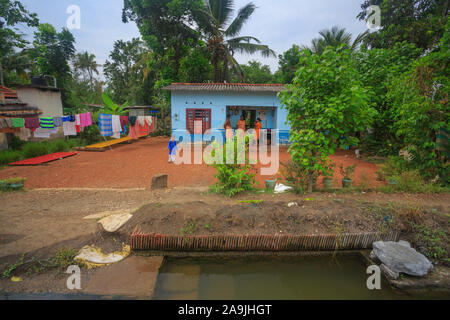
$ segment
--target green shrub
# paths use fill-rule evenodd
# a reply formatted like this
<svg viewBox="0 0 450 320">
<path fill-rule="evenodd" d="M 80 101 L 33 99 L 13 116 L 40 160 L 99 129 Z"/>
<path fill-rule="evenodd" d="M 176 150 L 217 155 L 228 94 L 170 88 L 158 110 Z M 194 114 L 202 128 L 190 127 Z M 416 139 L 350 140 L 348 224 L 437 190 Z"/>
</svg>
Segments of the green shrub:
<svg viewBox="0 0 450 320">
<path fill-rule="evenodd" d="M 9 145 L 9 149 L 14 150 L 19 150 L 27 143 L 14 135 L 11 140 L 8 144 Z"/>
<path fill-rule="evenodd" d="M 386 178 L 389 184 L 380 188 L 380 191 L 389 193 L 392 192 L 423 193 L 436 193 L 449 192 L 450 188 L 442 186 L 436 183 L 424 181 L 420 174 L 417 170 L 408 170 L 410 171 L 405 171 L 397 175 L 393 175 Z"/>
<path fill-rule="evenodd" d="M 21 152 L 17 151 L 9 150 L 3 150 L 5 151 L 0 151 L 0 166 L 6 165 L 12 162 L 13 162 L 17 161 L 21 159 Z"/>
<path fill-rule="evenodd" d="M 210 190 L 215 193 L 225 194 L 230 197 L 242 192 L 253 190 L 255 182 L 255 174 L 252 173 L 252 166 L 248 164 L 249 160 L 247 155 L 248 147 L 242 145 L 243 141 L 239 143 L 237 138 L 234 141 L 234 163 L 230 164 L 227 164 L 227 158 L 232 158 L 227 156 L 228 153 L 233 152 L 232 148 L 227 148 L 227 145 L 221 147 L 215 140 L 212 144 L 214 150 L 211 157 L 215 157 L 217 151 L 223 155 L 223 164 L 216 163 L 211 164 L 217 171 L 215 178 L 219 179 L 215 185 L 210 186 Z M 239 164 L 238 159 L 242 158 L 245 159 L 245 164 Z M 212 159 L 205 159 L 208 163 L 212 163 Z"/>
<path fill-rule="evenodd" d="M 42 156 L 51 153 L 48 151 L 50 151 L 47 143 L 42 143 L 30 142 L 32 143 L 27 143 L 23 148 L 23 157 L 27 159 L 30 158 Z"/>
<path fill-rule="evenodd" d="M 49 143 L 49 151 L 53 153 L 56 152 L 64 152 L 69 150 L 70 148 L 69 144 L 64 140 L 62 139 L 57 139 L 59 140 L 55 140 Z"/>
</svg>

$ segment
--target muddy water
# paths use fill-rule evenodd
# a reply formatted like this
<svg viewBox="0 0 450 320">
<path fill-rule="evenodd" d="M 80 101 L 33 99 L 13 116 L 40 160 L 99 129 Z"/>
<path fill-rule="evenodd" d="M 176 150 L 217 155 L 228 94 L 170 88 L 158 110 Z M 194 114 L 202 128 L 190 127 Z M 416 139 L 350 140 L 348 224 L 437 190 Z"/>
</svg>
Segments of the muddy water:
<svg viewBox="0 0 450 320">
<path fill-rule="evenodd" d="M 230 300 L 267 299 L 280 300 L 353 299 L 368 299 L 372 300 L 387 299 L 450 299 L 450 293 L 423 292 L 411 294 L 398 292 L 392 289 L 383 278 L 381 285 L 381 290 L 368 290 L 366 283 L 368 276 L 366 272 L 366 267 L 359 255 L 346 255 L 334 257 L 329 256 L 321 257 L 277 257 L 271 258 L 265 257 L 219 258 L 192 258 L 184 259 L 176 258 L 168 259 L 160 270 L 154 299 L 182 300 L 187 299 L 213 300 L 220 299 Z"/>
</svg>

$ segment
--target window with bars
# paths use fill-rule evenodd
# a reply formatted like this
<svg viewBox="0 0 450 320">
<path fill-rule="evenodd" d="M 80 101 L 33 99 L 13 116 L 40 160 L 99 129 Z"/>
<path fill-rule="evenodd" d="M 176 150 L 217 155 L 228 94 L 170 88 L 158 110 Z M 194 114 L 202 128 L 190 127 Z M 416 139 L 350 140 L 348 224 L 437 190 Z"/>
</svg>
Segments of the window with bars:
<svg viewBox="0 0 450 320">
<path fill-rule="evenodd" d="M 211 109 L 186 109 L 186 127 L 187 131 L 191 134 L 205 134 L 206 130 L 211 129 Z"/>
</svg>

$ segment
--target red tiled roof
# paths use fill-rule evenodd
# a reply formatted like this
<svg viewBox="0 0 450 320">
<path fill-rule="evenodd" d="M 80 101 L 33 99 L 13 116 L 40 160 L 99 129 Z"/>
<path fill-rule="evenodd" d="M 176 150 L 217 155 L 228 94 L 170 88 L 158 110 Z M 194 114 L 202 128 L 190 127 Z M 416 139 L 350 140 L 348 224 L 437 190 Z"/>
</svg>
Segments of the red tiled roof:
<svg viewBox="0 0 450 320">
<path fill-rule="evenodd" d="M 2 93 L 3 94 L 5 98 L 17 98 L 17 93 L 16 91 L 3 86 L 0 86 L 0 93 Z"/>
<path fill-rule="evenodd" d="M 173 83 L 170 85 L 165 87 L 164 89 L 174 91 L 234 91 L 267 92 L 278 92 L 282 91 L 286 89 L 285 85 L 281 84 L 256 84 L 234 83 Z"/>
</svg>

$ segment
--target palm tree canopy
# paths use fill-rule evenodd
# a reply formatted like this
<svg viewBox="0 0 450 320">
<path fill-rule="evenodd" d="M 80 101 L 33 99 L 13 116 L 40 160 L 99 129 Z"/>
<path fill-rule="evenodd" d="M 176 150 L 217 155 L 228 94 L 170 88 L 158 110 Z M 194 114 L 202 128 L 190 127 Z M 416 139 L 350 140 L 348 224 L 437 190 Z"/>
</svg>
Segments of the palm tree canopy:
<svg viewBox="0 0 450 320">
<path fill-rule="evenodd" d="M 207 40 L 209 49 L 212 54 L 212 63 L 215 69 L 215 81 L 223 81 L 229 78 L 229 66 L 240 76 L 242 76 L 242 71 L 239 64 L 234 58 L 234 53 L 253 54 L 258 52 L 264 57 L 276 56 L 275 52 L 266 45 L 261 44 L 259 39 L 252 36 L 241 36 L 239 35 L 244 25 L 250 18 L 256 9 L 255 4 L 251 2 L 247 4 L 239 10 L 237 15 L 233 20 L 234 6 L 234 0 L 205 0 L 205 9 L 199 25 L 200 29 L 204 32 Z M 223 73 L 219 69 L 219 64 L 223 64 Z"/>
<path fill-rule="evenodd" d="M 357 50 L 359 46 L 367 35 L 368 31 L 365 32 L 358 35 L 352 43 L 352 34 L 348 32 L 347 33 L 345 28 L 341 28 L 337 26 L 334 26 L 330 29 L 325 29 L 320 31 L 319 33 L 321 37 L 312 39 L 310 48 L 303 46 L 304 49 L 308 49 L 317 54 L 322 54 L 328 46 L 337 47 L 342 45 L 347 48 L 353 51 Z"/>
</svg>

